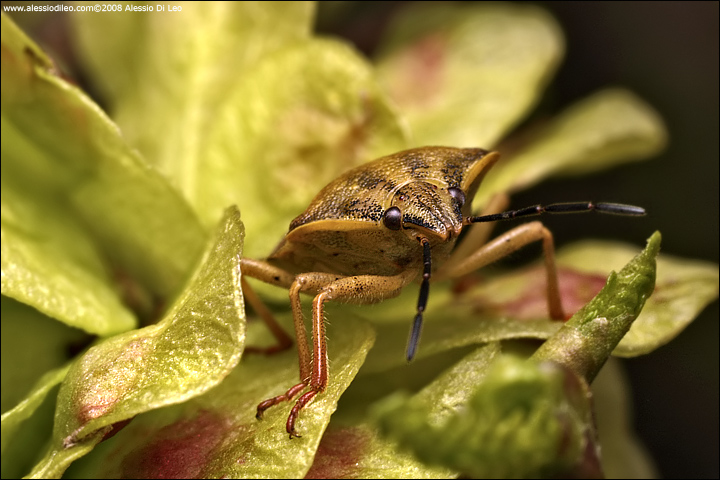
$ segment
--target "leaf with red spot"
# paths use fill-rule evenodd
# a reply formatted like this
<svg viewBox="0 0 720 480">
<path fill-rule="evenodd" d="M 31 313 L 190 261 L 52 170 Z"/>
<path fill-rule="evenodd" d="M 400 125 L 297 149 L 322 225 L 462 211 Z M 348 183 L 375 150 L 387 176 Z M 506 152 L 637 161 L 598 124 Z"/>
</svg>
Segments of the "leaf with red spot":
<svg viewBox="0 0 720 480">
<path fill-rule="evenodd" d="M 544 11 L 531 5 L 427 4 L 418 3 L 405 10 L 388 31 L 388 37 L 382 46 L 378 70 L 381 81 L 407 118 L 413 132 L 416 145 L 450 145 L 458 147 L 492 147 L 511 129 L 534 104 L 562 58 L 564 47 L 563 35 L 555 20 Z"/>
<path fill-rule="evenodd" d="M 573 473 L 594 477 L 601 474 L 588 386 L 643 308 L 655 285 L 656 257 L 660 247 L 660 236 L 657 232 L 649 240 L 646 248 L 617 273 L 613 272 L 601 292 L 580 310 L 527 360 L 508 356 L 501 356 L 479 366 L 480 380 L 459 371 L 475 356 L 468 356 L 414 397 L 395 393 L 373 409 L 381 430 L 428 464 L 448 467 L 476 478 L 574 476 Z M 447 395 L 454 399 L 451 407 L 441 419 L 431 414 Z"/>
<path fill-rule="evenodd" d="M 218 384 L 234 367 L 242 354 L 245 337 L 244 310 L 240 288 L 240 258 L 244 233 L 237 208 L 230 208 L 218 228 L 215 238 L 196 273 L 167 315 L 160 323 L 110 338 L 91 348 L 74 363 L 58 393 L 55 427 L 51 449 L 31 473 L 33 477 L 59 476 L 72 461 L 88 452 L 119 422 L 129 419 L 140 413 L 193 398 Z"/>
<path fill-rule="evenodd" d="M 439 285 L 433 285 L 432 299 L 427 310 L 418 355 L 418 359 L 464 345 L 519 338 L 547 339 L 562 326 L 562 322 L 548 319 L 544 267 L 539 264 L 488 279 L 481 279 L 457 294 Z M 659 255 L 656 288 L 637 320 L 615 350 L 615 355 L 630 356 L 648 353 L 678 335 L 718 293 L 718 271 L 715 265 L 688 261 Z M 620 243 L 587 241 L 566 247 L 556 252 L 562 301 L 568 316 L 572 315 L 599 292 L 611 270 L 621 268 L 633 255 L 633 248 Z M 400 298 L 386 302 L 374 312 L 372 320 L 378 324 L 379 334 L 377 346 L 370 355 L 363 372 L 382 371 L 404 363 L 403 356 L 411 318 L 406 313 L 404 319 L 400 312 L 413 312 L 417 293 L 408 288 Z"/>
<path fill-rule="evenodd" d="M 282 403 L 267 410 L 261 422 L 255 418 L 256 408 L 261 401 L 282 393 L 298 382 L 297 354 L 294 349 L 270 356 L 246 355 L 238 367 L 217 387 L 180 405 L 172 406 L 140 415 L 126 428 L 75 465 L 74 475 L 96 478 L 114 478 L 126 476 L 139 476 L 145 478 L 191 477 L 200 478 L 296 478 L 304 476 L 311 466 L 324 432 L 337 405 L 337 400 L 354 378 L 374 340 L 374 331 L 365 321 L 349 316 L 332 323 L 327 330 L 331 378 L 327 390 L 320 394 L 300 412 L 296 428 L 301 437 L 290 439 L 285 430 L 285 423 L 292 403 Z M 255 345 L 270 339 L 265 326 L 254 322 L 248 330 L 248 343 Z M 281 321 L 288 323 L 289 317 L 285 316 Z"/>
</svg>

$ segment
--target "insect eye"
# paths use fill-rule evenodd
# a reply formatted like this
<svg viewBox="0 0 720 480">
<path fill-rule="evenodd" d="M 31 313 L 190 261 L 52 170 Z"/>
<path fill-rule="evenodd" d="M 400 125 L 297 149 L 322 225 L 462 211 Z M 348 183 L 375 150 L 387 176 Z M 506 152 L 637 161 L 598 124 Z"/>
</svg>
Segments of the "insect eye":
<svg viewBox="0 0 720 480">
<path fill-rule="evenodd" d="M 397 207 L 389 207 L 385 212 L 383 216 L 383 222 L 386 227 L 391 230 L 400 230 L 402 227 L 402 215 L 400 209 Z"/>
<path fill-rule="evenodd" d="M 463 206 L 466 200 L 465 195 L 461 189 L 454 187 L 452 187 L 448 189 L 448 193 L 458 202 L 459 206 Z"/>
</svg>

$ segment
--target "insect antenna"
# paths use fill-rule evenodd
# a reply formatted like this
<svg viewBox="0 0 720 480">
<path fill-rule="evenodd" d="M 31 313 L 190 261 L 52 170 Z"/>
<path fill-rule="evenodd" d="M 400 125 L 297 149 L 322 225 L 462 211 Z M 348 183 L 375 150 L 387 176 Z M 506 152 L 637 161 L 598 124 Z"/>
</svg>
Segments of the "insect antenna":
<svg viewBox="0 0 720 480">
<path fill-rule="evenodd" d="M 429 293 L 429 281 L 431 273 L 431 255 L 430 242 L 425 238 L 421 238 L 423 249 L 423 276 L 417 306 L 417 313 L 414 319 L 410 335 L 406 352 L 406 358 L 408 362 L 412 361 L 416 353 L 419 342 L 422 327 L 423 313 L 427 304 Z"/>
<path fill-rule="evenodd" d="M 576 202 L 570 202 L 568 203 L 559 203 L 544 205 L 536 205 L 519 209 L 488 215 L 470 217 L 466 217 L 462 223 L 467 224 L 497 221 L 529 216 L 535 216 L 543 214 L 552 214 L 583 213 L 593 211 L 609 214 L 627 216 L 642 216 L 646 214 L 645 208 L 631 205 L 612 203 Z"/>
</svg>

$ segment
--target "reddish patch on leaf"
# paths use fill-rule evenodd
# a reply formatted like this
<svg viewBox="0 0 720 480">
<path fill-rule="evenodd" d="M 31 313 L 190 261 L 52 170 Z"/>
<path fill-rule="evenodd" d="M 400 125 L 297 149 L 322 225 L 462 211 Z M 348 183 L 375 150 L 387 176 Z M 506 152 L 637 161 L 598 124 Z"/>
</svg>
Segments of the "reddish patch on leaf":
<svg viewBox="0 0 720 480">
<path fill-rule="evenodd" d="M 395 60 L 397 75 L 392 79 L 390 87 L 391 95 L 398 104 L 405 106 L 420 106 L 431 104 L 437 95 L 443 91 L 445 65 L 448 40 L 442 34 L 431 34 L 419 40 L 404 50 Z"/>
<path fill-rule="evenodd" d="M 522 273 L 529 286 L 519 295 L 510 301 L 502 302 L 495 302 L 487 297 L 481 298 L 482 309 L 496 311 L 520 319 L 548 318 L 546 281 L 544 268 L 540 267 Z M 560 292 L 563 308 L 568 319 L 600 292 L 607 280 L 606 276 L 581 272 L 565 268 L 558 270 Z"/>
<path fill-rule="evenodd" d="M 317 450 L 313 463 L 305 478 L 312 479 L 341 478 L 356 478 L 358 463 L 368 444 L 369 436 L 367 432 L 358 428 L 347 427 L 349 428 L 338 428 L 326 431 Z"/>
<path fill-rule="evenodd" d="M 204 478 L 203 472 L 207 462 L 213 458 L 212 453 L 226 435 L 228 429 L 232 428 L 231 424 L 214 412 L 206 411 L 201 411 L 195 418 L 176 422 L 161 429 L 149 440 L 147 444 L 132 451 L 124 459 L 121 464 L 122 478 L 155 478 L 159 479 L 170 478 Z"/>
<path fill-rule="evenodd" d="M 115 407 L 135 385 L 138 377 L 138 367 L 134 366 L 142 361 L 148 350 L 148 345 L 142 340 L 133 340 L 121 349 L 114 360 L 95 363 L 96 358 L 92 349 L 83 359 L 85 372 L 83 382 L 78 388 L 74 398 L 78 408 L 76 415 L 81 425 L 107 414 L 112 411 Z"/>
</svg>

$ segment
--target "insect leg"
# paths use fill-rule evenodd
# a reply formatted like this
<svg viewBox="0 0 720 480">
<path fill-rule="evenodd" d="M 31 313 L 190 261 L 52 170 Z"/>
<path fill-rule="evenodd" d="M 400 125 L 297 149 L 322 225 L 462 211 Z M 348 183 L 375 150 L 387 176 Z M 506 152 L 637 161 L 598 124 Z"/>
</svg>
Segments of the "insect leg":
<svg viewBox="0 0 720 480">
<path fill-rule="evenodd" d="M 479 224 L 473 224 L 441 268 L 442 271 L 448 270 L 488 242 L 495 222 L 484 222 Z M 493 196 L 481 213 L 482 216 L 496 214 L 504 211 L 508 206 L 510 202 L 508 195 L 500 193 Z"/>
<path fill-rule="evenodd" d="M 309 385 L 310 390 L 299 397 L 296 403 L 291 410 L 286 423 L 286 429 L 291 438 L 299 436 L 295 431 L 295 425 L 300 411 L 319 393 L 323 392 L 327 388 L 329 375 L 324 313 L 324 303 L 329 300 L 336 300 L 348 303 L 366 304 L 378 302 L 398 295 L 404 286 L 408 284 L 418 273 L 413 271 L 407 271 L 395 276 L 386 276 L 366 275 L 340 278 L 326 285 L 315 297 L 313 301 L 312 319 L 313 331 L 312 335 L 313 347 L 313 358 L 312 369 L 309 384 L 305 381 L 303 385 Z"/>
<path fill-rule="evenodd" d="M 532 242 L 542 240 L 545 262 L 548 307 L 550 318 L 561 320 L 565 318 L 561 302 L 558 281 L 557 270 L 555 260 L 553 234 L 540 222 L 536 221 L 521 225 L 507 232 L 484 245 L 462 261 L 458 263 L 451 269 L 444 272 L 445 278 L 458 277 L 471 272 L 496 261 Z"/>
<path fill-rule="evenodd" d="M 295 333 L 297 342 L 299 367 L 300 382 L 292 387 L 285 393 L 261 402 L 257 407 L 256 418 L 261 419 L 265 410 L 284 401 L 289 401 L 308 386 L 311 377 L 312 359 L 309 350 L 300 297 L 300 293 L 316 293 L 329 283 L 337 280 L 342 277 L 333 274 L 318 272 L 297 275 L 290 286 L 289 293 L 293 317 Z"/>
<path fill-rule="evenodd" d="M 274 266 L 262 261 L 246 259 L 241 259 L 241 271 L 242 269 L 241 283 L 244 299 L 251 305 L 255 312 L 265 323 L 277 341 L 277 344 L 269 347 L 246 347 L 245 351 L 249 353 L 271 354 L 279 352 L 292 347 L 292 339 L 277 322 L 272 314 L 245 279 L 245 276 L 256 278 L 269 283 L 273 283 L 281 285 L 283 281 L 287 282 L 292 280 L 292 275 Z"/>
<path fill-rule="evenodd" d="M 244 299 L 252 306 L 255 312 L 265 323 L 277 341 L 277 344 L 267 347 L 260 347 L 248 346 L 244 349 L 246 353 L 252 353 L 269 355 L 283 351 L 291 347 L 293 343 L 291 338 L 277 322 L 272 314 L 243 277 L 241 281 Z"/>
</svg>

